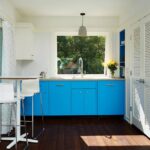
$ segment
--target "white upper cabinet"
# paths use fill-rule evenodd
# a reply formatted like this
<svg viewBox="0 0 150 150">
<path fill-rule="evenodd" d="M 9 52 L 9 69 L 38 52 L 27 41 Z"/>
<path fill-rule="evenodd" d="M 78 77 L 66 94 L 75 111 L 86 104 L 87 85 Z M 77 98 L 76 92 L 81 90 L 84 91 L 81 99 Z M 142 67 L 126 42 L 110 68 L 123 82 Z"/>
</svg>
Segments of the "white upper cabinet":
<svg viewBox="0 0 150 150">
<path fill-rule="evenodd" d="M 33 25 L 30 23 L 17 23 L 15 30 L 15 44 L 16 56 L 16 60 L 34 60 L 35 55 L 34 46 L 34 42 Z"/>
</svg>

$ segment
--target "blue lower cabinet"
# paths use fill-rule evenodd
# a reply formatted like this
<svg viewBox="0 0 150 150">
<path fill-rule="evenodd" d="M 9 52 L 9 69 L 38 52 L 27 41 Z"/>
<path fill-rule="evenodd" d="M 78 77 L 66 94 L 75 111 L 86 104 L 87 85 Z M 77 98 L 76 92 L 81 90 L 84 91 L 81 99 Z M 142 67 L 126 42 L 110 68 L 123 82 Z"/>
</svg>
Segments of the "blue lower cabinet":
<svg viewBox="0 0 150 150">
<path fill-rule="evenodd" d="M 101 115 L 124 115 L 125 111 L 125 84 L 124 80 L 113 80 L 115 81 L 109 80 L 111 81 L 107 80 L 109 81 L 99 81 L 98 84 L 98 114 Z"/>
<path fill-rule="evenodd" d="M 74 115 L 72 116 L 79 115 L 124 115 L 125 103 L 125 81 L 123 80 L 102 80 L 100 81 L 41 81 L 40 84 L 40 90 L 42 98 L 43 102 L 43 108 L 45 117 L 46 116 L 65 116 Z M 34 115 L 37 116 L 41 116 L 40 95 L 40 94 L 38 94 L 34 96 Z M 25 101 L 25 113 L 27 116 L 31 116 L 32 112 L 32 99 L 30 98 L 26 98 Z"/>
<path fill-rule="evenodd" d="M 49 111 L 49 106 L 48 91 L 48 83 L 44 81 L 42 82 L 40 82 L 40 94 L 39 93 L 34 95 L 34 116 L 41 116 L 42 114 L 41 108 L 41 104 L 40 95 L 41 97 L 42 101 L 42 105 L 43 111 L 44 116 L 48 115 Z M 31 116 L 32 114 L 32 97 L 27 97 L 27 99 L 26 97 L 24 101 L 25 107 L 25 115 L 27 116 Z"/>
<path fill-rule="evenodd" d="M 42 107 L 43 109 L 43 114 L 44 116 L 48 115 L 48 93 L 42 92 L 41 91 L 42 104 L 40 98 L 40 94 L 36 94 L 34 97 L 34 116 L 41 116 L 42 114 Z M 30 98 L 26 98 L 25 101 L 25 111 L 26 109 L 25 113 L 27 116 L 31 116 L 32 114 L 32 99 Z"/>
<path fill-rule="evenodd" d="M 72 104 L 71 102 L 72 106 L 71 108 L 72 112 L 72 115 L 97 115 L 97 94 L 96 89 L 72 89 Z"/>
<path fill-rule="evenodd" d="M 49 114 L 53 116 L 54 114 L 54 116 L 71 115 L 71 87 L 70 82 L 66 81 L 53 81 L 49 82 Z"/>
<path fill-rule="evenodd" d="M 27 116 L 31 116 L 32 114 L 32 101 L 31 97 L 27 97 L 29 98 L 25 98 L 24 100 L 24 104 L 25 108 L 24 106 L 25 112 L 26 117 Z M 22 108 L 22 107 L 21 106 L 21 108 Z"/>
</svg>

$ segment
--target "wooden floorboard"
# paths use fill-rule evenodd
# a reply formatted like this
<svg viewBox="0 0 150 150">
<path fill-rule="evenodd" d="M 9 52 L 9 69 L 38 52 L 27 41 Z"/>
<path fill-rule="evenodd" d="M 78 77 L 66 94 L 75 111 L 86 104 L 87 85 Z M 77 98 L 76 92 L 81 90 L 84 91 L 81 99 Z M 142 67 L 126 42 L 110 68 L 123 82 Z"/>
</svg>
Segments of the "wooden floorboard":
<svg viewBox="0 0 150 150">
<path fill-rule="evenodd" d="M 150 140 L 145 136 L 135 127 L 130 125 L 122 119 L 120 118 L 105 118 L 89 117 L 91 118 L 85 117 L 67 117 L 63 118 L 45 118 L 45 130 L 44 134 L 39 137 L 39 143 L 37 144 L 29 144 L 29 150 L 150 150 Z M 37 134 L 40 128 L 40 118 L 36 118 L 35 133 Z M 10 143 L 2 141 L 0 144 L 0 150 L 5 150 L 7 145 Z M 18 147 L 19 150 L 23 150 L 25 144 L 19 142 Z M 30 127 L 28 124 L 28 132 L 30 132 Z"/>
</svg>

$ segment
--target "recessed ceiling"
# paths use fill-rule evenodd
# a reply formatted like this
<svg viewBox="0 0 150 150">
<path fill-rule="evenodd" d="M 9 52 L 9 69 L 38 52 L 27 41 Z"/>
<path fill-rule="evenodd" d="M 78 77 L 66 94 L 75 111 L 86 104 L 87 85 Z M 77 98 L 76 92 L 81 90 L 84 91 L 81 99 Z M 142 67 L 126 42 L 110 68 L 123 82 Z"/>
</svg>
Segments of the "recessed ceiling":
<svg viewBox="0 0 150 150">
<path fill-rule="evenodd" d="M 123 13 L 131 9 L 133 5 L 136 0 L 10 0 L 14 5 L 17 10 L 21 13 L 28 16 L 79 16 L 80 12 L 85 12 L 87 16 L 119 16 Z"/>
</svg>

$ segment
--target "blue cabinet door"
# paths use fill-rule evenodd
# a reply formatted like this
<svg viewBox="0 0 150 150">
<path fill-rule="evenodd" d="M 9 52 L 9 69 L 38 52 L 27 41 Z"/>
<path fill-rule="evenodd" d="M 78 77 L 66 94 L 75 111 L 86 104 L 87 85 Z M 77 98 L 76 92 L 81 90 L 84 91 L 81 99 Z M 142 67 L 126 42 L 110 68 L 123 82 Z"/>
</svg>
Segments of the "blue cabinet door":
<svg viewBox="0 0 150 150">
<path fill-rule="evenodd" d="M 84 92 L 84 102 L 85 114 L 88 115 L 97 115 L 98 114 L 97 101 L 97 90 L 95 89 L 85 89 Z"/>
<path fill-rule="evenodd" d="M 70 82 L 68 81 L 53 81 L 49 82 L 49 111 L 50 115 L 54 115 L 58 116 L 57 115 L 61 116 L 62 115 L 70 115 L 71 113 L 71 89 Z"/>
<path fill-rule="evenodd" d="M 99 81 L 98 86 L 98 114 L 101 115 L 124 115 L 125 101 L 125 84 L 124 80 L 116 80 L 112 81 L 106 80 L 108 81 Z"/>
<path fill-rule="evenodd" d="M 84 109 L 84 91 L 81 89 L 72 89 L 72 102 L 71 103 L 72 115 L 84 115 L 85 114 Z"/>
<path fill-rule="evenodd" d="M 49 110 L 48 106 L 49 104 L 48 97 L 48 93 L 46 92 L 41 92 L 41 96 L 40 94 L 36 94 L 34 97 L 34 112 L 35 116 L 41 116 L 42 114 L 42 110 L 41 110 L 43 107 L 43 112 L 44 116 L 47 116 L 49 112 L 48 110 Z M 42 99 L 42 103 L 41 105 L 40 95 Z"/>
<path fill-rule="evenodd" d="M 96 89 L 73 89 L 72 92 L 72 115 L 97 115 L 97 94 Z"/>
</svg>

